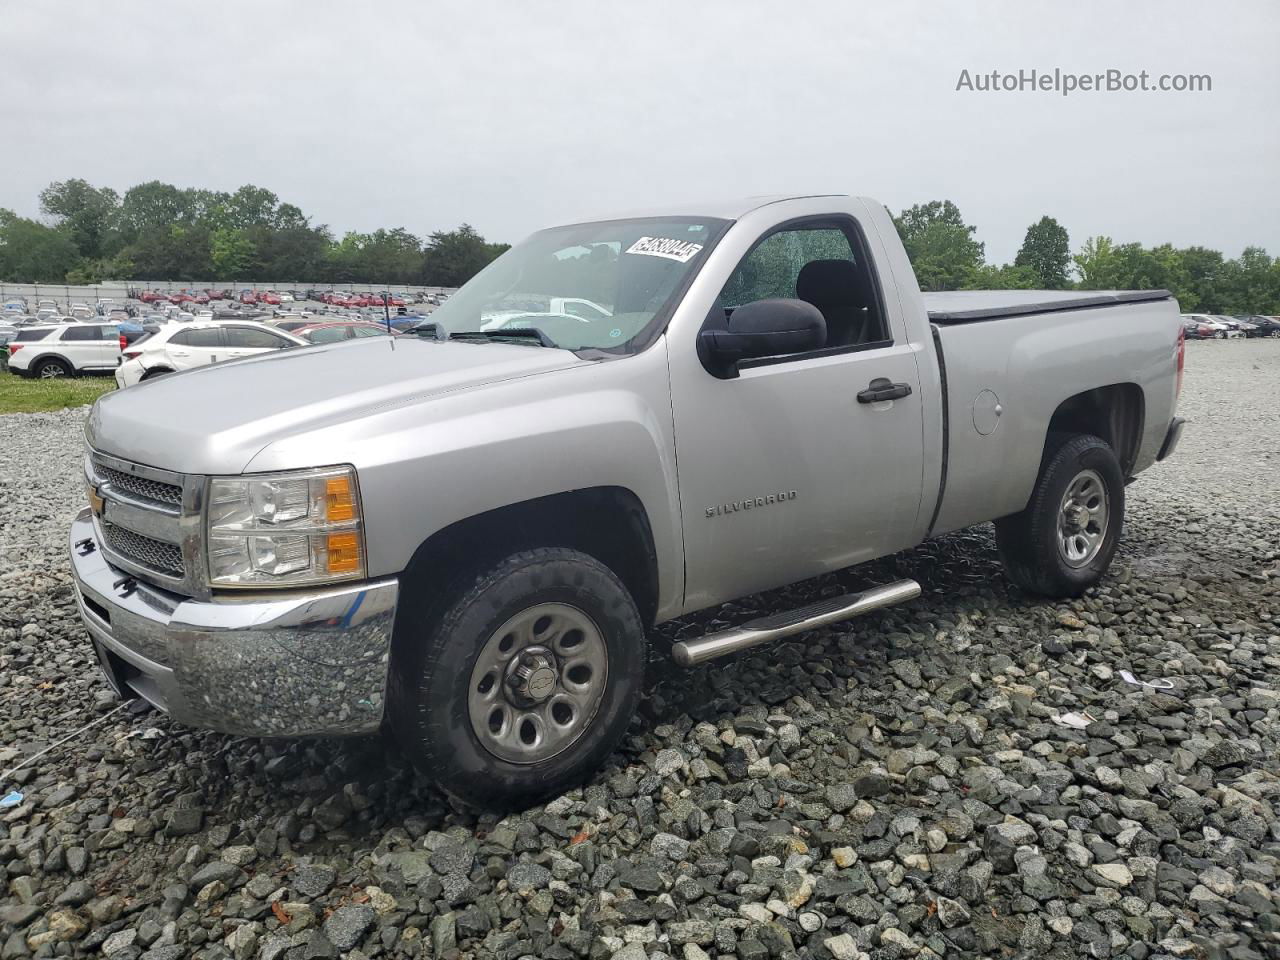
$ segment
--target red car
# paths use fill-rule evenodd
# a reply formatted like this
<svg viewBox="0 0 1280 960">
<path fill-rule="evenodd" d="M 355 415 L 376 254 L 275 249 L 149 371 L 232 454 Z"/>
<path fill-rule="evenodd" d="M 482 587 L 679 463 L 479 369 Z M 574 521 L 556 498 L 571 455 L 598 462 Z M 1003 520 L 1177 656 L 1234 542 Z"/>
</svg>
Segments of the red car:
<svg viewBox="0 0 1280 960">
<path fill-rule="evenodd" d="M 270 305 L 280 305 L 282 302 L 278 294 L 269 291 L 259 294 L 258 298 L 258 302 Z"/>
<path fill-rule="evenodd" d="M 389 335 L 386 327 L 375 323 L 356 321 L 319 322 L 295 328 L 289 332 L 313 343 L 329 343 L 347 340 Z M 399 335 L 399 331 L 392 330 L 392 335 Z"/>
<path fill-rule="evenodd" d="M 385 304 L 384 298 L 378 294 L 372 294 L 368 296 L 368 302 L 364 305 L 371 306 L 384 306 Z"/>
<path fill-rule="evenodd" d="M 252 290 L 244 290 L 240 295 L 239 299 L 242 304 L 247 304 L 251 305 L 257 303 L 257 298 Z"/>
<path fill-rule="evenodd" d="M 370 305 L 370 300 L 368 296 L 364 294 L 351 294 L 347 299 L 346 306 L 351 307 L 366 307 Z"/>
<path fill-rule="evenodd" d="M 141 293 L 139 300 L 144 303 L 151 303 L 163 300 L 165 299 L 164 295 L 156 291 L 148 290 Z"/>
<path fill-rule="evenodd" d="M 198 293 L 193 297 L 194 303 L 204 305 L 210 303 L 210 298 L 208 294 L 204 293 Z"/>
<path fill-rule="evenodd" d="M 398 307 L 406 306 L 406 302 L 403 298 L 395 296 L 391 296 L 388 302 L 388 305 Z"/>
</svg>

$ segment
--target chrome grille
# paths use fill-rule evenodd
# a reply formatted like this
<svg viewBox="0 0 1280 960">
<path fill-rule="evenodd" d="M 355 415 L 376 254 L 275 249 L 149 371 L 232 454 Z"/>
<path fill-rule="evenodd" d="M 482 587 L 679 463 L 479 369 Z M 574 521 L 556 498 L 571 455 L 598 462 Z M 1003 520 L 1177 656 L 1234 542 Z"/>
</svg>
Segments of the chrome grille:
<svg viewBox="0 0 1280 960">
<path fill-rule="evenodd" d="M 182 551 L 178 545 L 150 538 L 109 522 L 104 522 L 101 527 L 109 549 L 130 561 L 170 577 L 183 578 L 185 574 Z"/>
<path fill-rule="evenodd" d="M 162 482 L 114 469 L 101 462 L 98 458 L 94 458 L 93 465 L 94 472 L 99 479 L 107 484 L 135 497 L 173 506 L 180 507 L 182 503 L 182 486 Z"/>
</svg>

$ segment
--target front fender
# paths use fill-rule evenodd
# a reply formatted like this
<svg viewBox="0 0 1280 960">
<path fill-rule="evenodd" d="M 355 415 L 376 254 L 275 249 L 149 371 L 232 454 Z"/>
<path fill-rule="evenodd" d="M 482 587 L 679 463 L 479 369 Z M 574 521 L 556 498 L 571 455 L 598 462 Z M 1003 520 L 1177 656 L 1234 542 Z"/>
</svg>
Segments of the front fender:
<svg viewBox="0 0 1280 960">
<path fill-rule="evenodd" d="M 684 571 L 665 338 L 640 355 L 597 362 L 461 391 L 374 413 L 271 445 L 252 460 L 253 471 L 298 467 L 296 450 L 330 450 L 326 463 L 350 463 L 356 466 L 365 520 L 369 576 L 395 575 L 406 568 L 418 547 L 434 534 L 464 519 L 537 498 L 590 487 L 620 487 L 633 493 L 645 509 L 652 533 L 659 572 L 657 618 L 673 616 L 683 600 Z"/>
</svg>

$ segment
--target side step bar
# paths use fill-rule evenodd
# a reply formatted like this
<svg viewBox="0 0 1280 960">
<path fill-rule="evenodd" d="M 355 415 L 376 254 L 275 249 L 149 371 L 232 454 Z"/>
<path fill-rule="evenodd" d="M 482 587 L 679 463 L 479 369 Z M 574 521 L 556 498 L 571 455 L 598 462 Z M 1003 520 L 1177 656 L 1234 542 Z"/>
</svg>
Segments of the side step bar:
<svg viewBox="0 0 1280 960">
<path fill-rule="evenodd" d="M 846 620 L 918 597 L 921 593 L 920 585 L 915 580 L 904 580 L 818 602 L 796 609 L 756 619 L 745 624 L 695 639 L 676 643 L 672 648 L 673 660 L 682 667 L 690 667 L 755 646 Z"/>
</svg>

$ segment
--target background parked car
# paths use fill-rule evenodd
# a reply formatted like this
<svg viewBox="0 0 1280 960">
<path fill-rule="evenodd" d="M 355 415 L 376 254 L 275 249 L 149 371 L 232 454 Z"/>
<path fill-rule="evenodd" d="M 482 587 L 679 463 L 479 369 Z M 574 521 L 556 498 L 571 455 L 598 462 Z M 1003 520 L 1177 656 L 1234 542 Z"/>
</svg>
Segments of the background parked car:
<svg viewBox="0 0 1280 960">
<path fill-rule="evenodd" d="M 1227 315 L 1212 315 L 1212 319 L 1223 325 L 1227 331 L 1227 336 L 1245 337 L 1247 335 L 1245 330 L 1235 318 Z"/>
<path fill-rule="evenodd" d="M 31 377 L 58 378 L 96 372 L 108 372 L 117 366 L 121 353 L 121 336 L 115 323 L 70 323 L 29 327 L 18 331 L 17 337 L 8 345 L 10 371 Z"/>
<path fill-rule="evenodd" d="M 1224 316 L 1220 318 L 1230 323 L 1246 337 L 1256 337 L 1258 334 L 1258 328 L 1256 324 L 1249 322 L 1247 318 L 1238 316 Z"/>
<path fill-rule="evenodd" d="M 306 341 L 285 331 L 262 324 L 242 321 L 198 321 L 169 324 L 128 347 L 115 374 L 117 385 L 122 388 L 144 380 L 196 367 L 290 347 L 305 345 Z"/>
<path fill-rule="evenodd" d="M 271 321 L 271 326 L 289 332 L 295 332 L 301 328 L 311 326 L 318 322 L 313 315 L 305 315 L 307 316 L 285 317 L 280 317 L 276 318 Z"/>
<path fill-rule="evenodd" d="M 1241 337 L 1242 333 L 1229 324 L 1224 323 L 1218 317 L 1205 314 L 1189 314 L 1184 316 L 1184 320 L 1191 319 L 1211 331 L 1209 336 L 1215 339 L 1225 339 L 1229 337 Z"/>
<path fill-rule="evenodd" d="M 328 343 L 354 339 L 390 335 L 385 325 L 381 326 L 370 322 L 360 321 L 314 323 L 296 328 L 292 332 L 296 335 L 312 343 Z"/>
<path fill-rule="evenodd" d="M 1183 316 L 1183 323 L 1184 334 L 1187 339 L 1208 339 L 1213 338 L 1216 328 L 1202 321 L 1189 316 Z"/>
<path fill-rule="evenodd" d="M 1245 318 L 1251 323 L 1257 326 L 1256 336 L 1263 337 L 1280 338 L 1280 317 L 1276 317 L 1257 315 L 1252 315 Z"/>
</svg>

